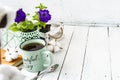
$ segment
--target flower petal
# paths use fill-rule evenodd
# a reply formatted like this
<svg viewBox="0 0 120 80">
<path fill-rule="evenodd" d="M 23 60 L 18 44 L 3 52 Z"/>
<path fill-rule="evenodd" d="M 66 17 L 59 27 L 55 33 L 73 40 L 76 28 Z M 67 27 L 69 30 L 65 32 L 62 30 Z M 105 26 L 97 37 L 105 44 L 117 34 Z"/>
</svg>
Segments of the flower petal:
<svg viewBox="0 0 120 80">
<path fill-rule="evenodd" d="M 38 11 L 39 15 L 39 20 L 43 22 L 49 22 L 47 21 L 51 20 L 51 15 L 50 15 L 48 10 L 40 10 Z"/>
<path fill-rule="evenodd" d="M 16 15 L 15 22 L 19 23 L 23 21 L 25 21 L 26 15 L 24 11 L 21 9 L 23 8 L 19 9 L 16 13 Z"/>
</svg>

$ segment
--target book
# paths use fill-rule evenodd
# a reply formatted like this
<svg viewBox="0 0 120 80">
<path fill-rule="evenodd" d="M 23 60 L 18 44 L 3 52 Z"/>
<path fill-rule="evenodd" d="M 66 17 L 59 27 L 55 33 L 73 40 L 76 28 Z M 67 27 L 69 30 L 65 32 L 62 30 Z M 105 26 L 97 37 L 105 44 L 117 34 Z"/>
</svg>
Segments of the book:
<svg viewBox="0 0 120 80">
<path fill-rule="evenodd" d="M 0 49 L 0 64 L 5 64 L 13 66 L 17 66 L 16 67 L 22 64 L 23 63 L 22 58 L 21 54 L 20 56 L 19 54 L 18 58 L 10 62 L 7 62 L 5 59 L 4 55 L 6 51 L 7 50 L 5 50 L 1 48 Z"/>
</svg>

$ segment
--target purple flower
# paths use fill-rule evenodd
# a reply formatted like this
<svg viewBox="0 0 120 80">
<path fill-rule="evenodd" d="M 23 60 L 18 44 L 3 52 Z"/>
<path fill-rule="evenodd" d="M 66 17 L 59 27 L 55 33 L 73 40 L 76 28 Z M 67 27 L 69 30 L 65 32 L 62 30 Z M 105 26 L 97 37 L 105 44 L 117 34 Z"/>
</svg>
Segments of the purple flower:
<svg viewBox="0 0 120 80">
<path fill-rule="evenodd" d="M 48 10 L 39 10 L 38 14 L 39 12 L 39 20 L 43 22 L 47 22 L 51 19 L 51 15 L 50 15 Z"/>
<path fill-rule="evenodd" d="M 26 16 L 25 12 L 21 9 L 19 9 L 16 13 L 16 15 L 15 22 L 19 23 L 20 22 L 25 21 Z"/>
</svg>

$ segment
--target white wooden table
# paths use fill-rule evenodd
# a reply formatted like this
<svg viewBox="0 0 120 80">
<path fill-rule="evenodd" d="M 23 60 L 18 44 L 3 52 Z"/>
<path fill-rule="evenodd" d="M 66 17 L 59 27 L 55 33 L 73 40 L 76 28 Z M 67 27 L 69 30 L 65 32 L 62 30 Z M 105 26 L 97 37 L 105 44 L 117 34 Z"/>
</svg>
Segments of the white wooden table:
<svg viewBox="0 0 120 80">
<path fill-rule="evenodd" d="M 58 63 L 59 65 L 58 69 L 55 72 L 44 75 L 41 80 L 120 80 L 120 40 L 120 27 L 98 27 L 80 26 L 69 26 L 65 25 L 64 28 L 64 38 L 60 41 L 62 44 L 64 49 L 60 52 L 54 54 L 54 60 L 53 64 L 54 64 Z M 25 71 L 27 70 L 22 69 L 21 72 L 30 78 L 36 75 L 38 73 L 32 73 Z M 40 80 L 39 78 L 38 80 Z"/>
</svg>

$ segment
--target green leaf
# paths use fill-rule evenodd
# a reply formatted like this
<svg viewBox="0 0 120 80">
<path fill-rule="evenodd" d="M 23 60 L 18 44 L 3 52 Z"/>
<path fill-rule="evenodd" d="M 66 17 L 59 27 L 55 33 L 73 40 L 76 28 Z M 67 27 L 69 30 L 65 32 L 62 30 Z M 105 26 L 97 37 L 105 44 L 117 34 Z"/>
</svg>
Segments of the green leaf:
<svg viewBox="0 0 120 80">
<path fill-rule="evenodd" d="M 27 21 L 26 26 L 27 24 L 28 29 L 33 30 L 34 28 L 34 23 L 33 25 L 32 21 Z"/>
<path fill-rule="evenodd" d="M 46 23 L 44 22 L 40 22 L 40 27 L 41 25 L 44 29 L 46 27 Z"/>
<path fill-rule="evenodd" d="M 17 25 L 17 29 L 18 27 L 21 31 L 21 29 L 25 29 L 26 23 L 25 21 L 21 22 Z"/>
<path fill-rule="evenodd" d="M 48 7 L 44 6 L 41 2 L 40 5 L 35 7 L 35 8 L 39 8 L 41 10 L 46 9 Z"/>
<path fill-rule="evenodd" d="M 16 32 L 20 30 L 17 28 L 17 24 L 15 23 L 14 23 L 8 28 L 11 30 L 14 32 Z"/>
<path fill-rule="evenodd" d="M 29 13 L 25 14 L 28 16 L 31 14 Z"/>
<path fill-rule="evenodd" d="M 38 21 L 39 22 L 35 22 L 34 25 L 36 26 L 40 26 L 40 22 Z"/>
<path fill-rule="evenodd" d="M 38 12 L 35 12 L 35 15 L 33 16 L 33 20 L 35 20 L 39 21 L 39 16 Z"/>
<path fill-rule="evenodd" d="M 45 28 L 46 27 L 46 23 L 44 22 L 39 21 L 34 24 L 34 25 L 38 27 L 40 29 L 42 29 L 42 27 Z"/>
</svg>

